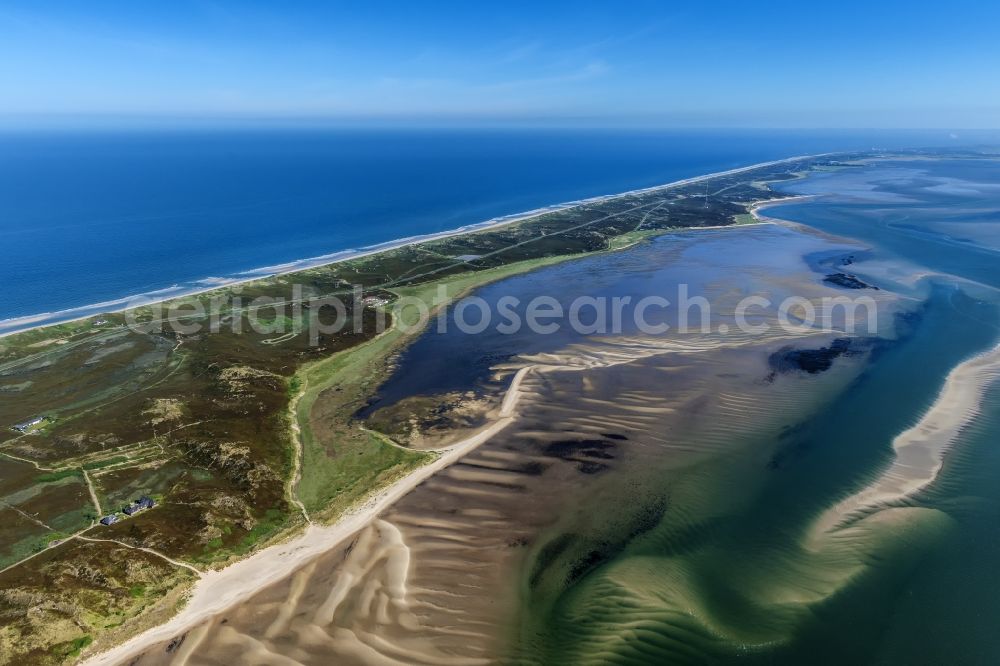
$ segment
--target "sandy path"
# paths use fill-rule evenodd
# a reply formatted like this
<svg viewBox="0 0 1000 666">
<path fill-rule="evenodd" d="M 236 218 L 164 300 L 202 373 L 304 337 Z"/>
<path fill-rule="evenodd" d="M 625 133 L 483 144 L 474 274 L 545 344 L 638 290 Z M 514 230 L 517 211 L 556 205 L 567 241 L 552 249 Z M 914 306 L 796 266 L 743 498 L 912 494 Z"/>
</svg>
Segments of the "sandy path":
<svg viewBox="0 0 1000 666">
<path fill-rule="evenodd" d="M 67 538 L 66 541 L 73 539 L 96 543 L 110 543 L 134 550 L 143 551 L 164 560 L 174 566 L 185 569 L 200 577 L 204 575 L 199 569 L 187 563 L 173 559 L 162 553 L 153 549 L 129 544 L 120 540 L 103 538 L 86 537 L 79 533 Z"/>
<path fill-rule="evenodd" d="M 104 514 L 92 480 L 89 475 L 87 469 L 82 469 L 82 474 L 88 488 L 91 500 L 95 508 L 97 514 L 99 518 Z"/>
<path fill-rule="evenodd" d="M 297 490 L 301 477 L 303 453 L 303 448 L 301 428 L 297 415 L 298 404 L 308 387 L 308 381 L 303 372 L 303 384 L 290 401 L 288 411 L 293 443 L 293 472 L 286 485 L 286 495 L 290 503 L 297 507 L 307 524 L 312 525 L 312 521 L 305 506 L 298 497 Z"/>
</svg>

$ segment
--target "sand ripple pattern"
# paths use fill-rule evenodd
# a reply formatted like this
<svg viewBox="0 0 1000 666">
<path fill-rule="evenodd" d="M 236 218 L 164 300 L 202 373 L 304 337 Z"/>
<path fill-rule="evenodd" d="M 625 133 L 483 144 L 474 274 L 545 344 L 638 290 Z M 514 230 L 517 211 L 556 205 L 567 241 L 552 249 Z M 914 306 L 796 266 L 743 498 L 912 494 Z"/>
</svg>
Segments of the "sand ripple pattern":
<svg viewBox="0 0 1000 666">
<path fill-rule="evenodd" d="M 434 474 L 369 525 L 347 546 L 323 556 L 295 574 L 191 632 L 170 652 L 152 648 L 140 663 L 192 666 L 239 663 L 274 664 L 491 664 L 508 649 L 516 632 L 524 585 L 545 588 L 551 570 L 538 569 L 535 582 L 515 578 L 547 543 L 543 533 L 569 528 L 594 495 L 607 495 L 608 503 L 588 518 L 613 526 L 622 519 L 614 501 L 649 502 L 658 507 L 664 502 L 660 481 L 664 467 L 690 470 L 732 447 L 735 427 L 751 431 L 782 421 L 782 408 L 808 395 L 791 385 L 760 393 L 768 353 L 784 344 L 783 340 L 728 342 L 704 338 L 687 341 L 633 338 L 595 341 L 562 354 L 520 360 L 507 369 L 517 374 L 496 416 L 513 422 L 453 464 Z M 589 536 L 581 533 L 575 546 L 549 563 L 553 570 L 573 566 L 572 552 L 587 545 Z M 621 497 L 621 478 L 632 480 L 625 497 Z M 690 524 L 682 509 L 674 517 L 682 524 Z"/>
</svg>

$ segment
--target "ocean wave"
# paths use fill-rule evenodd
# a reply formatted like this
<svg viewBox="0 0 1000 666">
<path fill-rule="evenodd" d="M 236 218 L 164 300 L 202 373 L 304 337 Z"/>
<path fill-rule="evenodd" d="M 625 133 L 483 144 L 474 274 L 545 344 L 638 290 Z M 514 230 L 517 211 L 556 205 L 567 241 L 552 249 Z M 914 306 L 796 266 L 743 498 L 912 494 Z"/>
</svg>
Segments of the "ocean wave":
<svg viewBox="0 0 1000 666">
<path fill-rule="evenodd" d="M 50 312 L 38 313 L 0 320 L 0 337 L 39 327 L 76 320 L 99 314 L 123 310 L 136 305 L 204 292 L 217 287 L 295 272 L 357 258 L 413 244 L 455 236 L 522 221 L 553 212 L 625 197 L 656 192 L 727 175 L 731 175 L 769 166 L 833 154 L 823 153 L 815 155 L 804 155 L 769 161 L 674 181 L 660 185 L 585 198 L 491 218 L 481 222 L 465 225 L 446 231 L 405 237 L 359 248 L 349 248 L 313 257 L 245 270 L 228 277 L 207 277 L 143 293 L 125 296 L 107 301 Z"/>
</svg>

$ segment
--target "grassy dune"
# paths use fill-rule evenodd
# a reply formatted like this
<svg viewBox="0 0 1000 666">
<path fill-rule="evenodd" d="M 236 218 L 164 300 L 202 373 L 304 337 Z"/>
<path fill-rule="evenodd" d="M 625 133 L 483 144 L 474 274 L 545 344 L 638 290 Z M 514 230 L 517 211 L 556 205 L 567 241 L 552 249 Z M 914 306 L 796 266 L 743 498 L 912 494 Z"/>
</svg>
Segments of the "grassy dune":
<svg viewBox="0 0 1000 666">
<path fill-rule="evenodd" d="M 400 308 L 397 312 L 401 326 L 390 327 L 378 336 L 356 347 L 310 364 L 298 371 L 291 383 L 299 389 L 294 411 L 301 427 L 302 470 L 297 489 L 299 498 L 310 513 L 316 512 L 326 519 L 334 519 L 353 504 L 432 458 L 433 454 L 407 450 L 392 443 L 385 437 L 363 429 L 350 417 L 377 388 L 389 370 L 388 359 L 414 337 L 416 330 L 405 332 L 419 324 L 420 310 L 414 305 Z M 391 289 L 397 297 L 423 303 L 427 312 L 434 312 L 475 288 L 500 279 L 573 258 L 569 255 L 528 260 L 486 270 L 459 274 L 440 282 Z M 440 286 L 444 287 L 449 299 L 442 303 L 435 302 Z"/>
</svg>

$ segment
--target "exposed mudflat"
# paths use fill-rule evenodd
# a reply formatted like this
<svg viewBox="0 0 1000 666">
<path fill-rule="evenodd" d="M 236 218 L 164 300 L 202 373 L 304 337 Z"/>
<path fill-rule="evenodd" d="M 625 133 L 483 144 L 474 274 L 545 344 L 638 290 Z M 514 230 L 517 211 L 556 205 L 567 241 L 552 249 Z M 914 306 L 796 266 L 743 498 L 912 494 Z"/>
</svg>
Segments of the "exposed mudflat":
<svg viewBox="0 0 1000 666">
<path fill-rule="evenodd" d="M 531 639 L 540 609 L 552 608 L 564 591 L 620 557 L 633 542 L 668 526 L 670 530 L 698 529 L 707 516 L 724 514 L 756 491 L 783 443 L 789 421 L 806 417 L 855 378 L 868 360 L 867 349 L 832 359 L 821 375 L 797 369 L 775 374 L 770 358 L 790 348 L 821 349 L 835 345 L 839 333 L 776 329 L 759 336 L 739 331 L 646 336 L 633 330 L 620 335 L 562 337 L 495 364 L 486 382 L 508 398 L 481 398 L 494 407 L 483 416 L 488 423 L 509 410 L 512 422 L 455 463 L 431 476 L 347 542 L 310 562 L 299 571 L 174 640 L 147 649 L 139 664 L 224 664 L 253 657 L 263 663 L 337 664 L 387 663 L 464 664 L 489 663 L 506 654 L 532 660 L 538 656 Z M 604 271 L 577 264 L 577 275 L 595 274 L 609 292 L 621 285 L 605 284 L 617 274 L 633 293 L 650 293 L 685 279 L 714 302 L 711 329 L 731 320 L 737 300 L 756 287 L 776 298 L 793 290 L 815 299 L 837 293 L 800 259 L 805 252 L 837 247 L 824 239 L 771 225 L 665 239 L 602 259 Z M 510 281 L 517 289 L 530 288 L 547 270 Z M 762 310 L 754 323 L 777 322 L 774 309 Z M 894 297 L 885 292 L 879 296 L 888 313 L 896 307 Z M 738 244 L 745 251 L 724 253 Z M 489 288 L 500 295 L 502 283 Z"/>
</svg>

